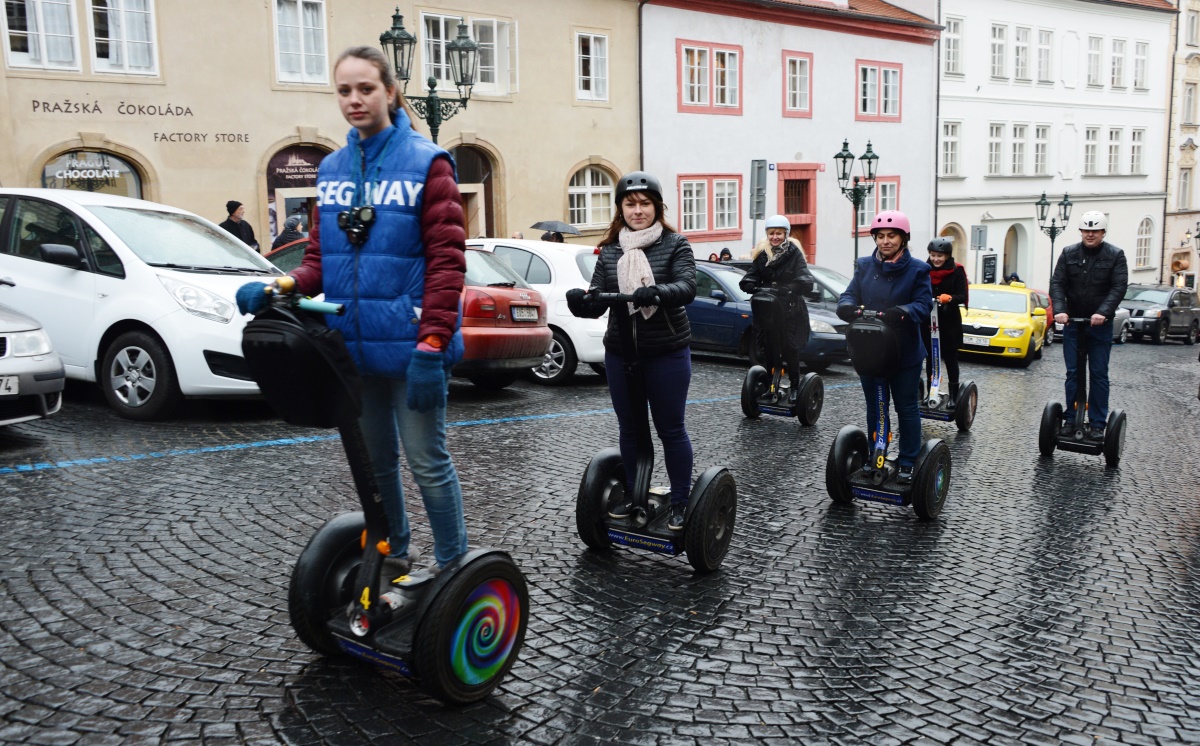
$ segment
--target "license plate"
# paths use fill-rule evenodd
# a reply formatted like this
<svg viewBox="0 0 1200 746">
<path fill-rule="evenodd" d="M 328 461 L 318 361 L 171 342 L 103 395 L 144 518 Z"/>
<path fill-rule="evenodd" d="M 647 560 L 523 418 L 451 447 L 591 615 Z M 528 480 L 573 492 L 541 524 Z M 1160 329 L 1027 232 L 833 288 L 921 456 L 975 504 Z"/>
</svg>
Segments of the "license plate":
<svg viewBox="0 0 1200 746">
<path fill-rule="evenodd" d="M 518 321 L 537 321 L 538 317 L 538 311 L 536 307 L 524 306 L 512 306 L 510 310 L 513 320 Z"/>
<path fill-rule="evenodd" d="M 0 376 L 0 396 L 19 395 L 19 377 L 15 376 Z"/>
<path fill-rule="evenodd" d="M 990 346 L 991 340 L 987 337 L 964 335 L 963 340 L 964 344 L 978 346 Z"/>
</svg>

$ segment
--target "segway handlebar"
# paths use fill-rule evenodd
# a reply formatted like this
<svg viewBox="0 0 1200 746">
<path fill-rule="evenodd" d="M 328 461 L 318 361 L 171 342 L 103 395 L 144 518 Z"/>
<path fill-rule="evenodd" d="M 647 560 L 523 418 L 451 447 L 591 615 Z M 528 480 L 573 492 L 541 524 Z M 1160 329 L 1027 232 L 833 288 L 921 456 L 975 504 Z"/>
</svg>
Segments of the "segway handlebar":
<svg viewBox="0 0 1200 746">
<path fill-rule="evenodd" d="M 585 296 L 592 300 L 603 304 L 614 305 L 624 302 L 634 303 L 634 294 L 595 292 L 589 292 Z M 661 301 L 660 297 L 656 296 L 654 305 L 658 305 Z"/>
<path fill-rule="evenodd" d="M 338 304 L 315 300 L 299 296 L 296 290 L 294 278 L 289 275 L 284 275 L 265 287 L 263 292 L 270 298 L 277 299 L 276 302 L 287 306 L 291 306 L 310 312 L 341 316 L 345 313 L 345 304 Z"/>
</svg>

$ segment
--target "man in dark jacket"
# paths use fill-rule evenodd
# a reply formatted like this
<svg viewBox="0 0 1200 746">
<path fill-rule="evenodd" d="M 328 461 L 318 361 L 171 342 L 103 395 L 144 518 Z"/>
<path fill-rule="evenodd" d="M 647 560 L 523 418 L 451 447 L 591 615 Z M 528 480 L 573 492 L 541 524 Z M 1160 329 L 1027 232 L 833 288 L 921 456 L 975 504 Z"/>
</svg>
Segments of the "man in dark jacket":
<svg viewBox="0 0 1200 746">
<path fill-rule="evenodd" d="M 243 204 L 235 200 L 229 200 L 226 205 L 228 217 L 225 221 L 219 224 L 219 226 L 252 248 L 257 249 L 258 245 L 253 229 L 248 222 L 243 219 L 245 210 Z"/>
<path fill-rule="evenodd" d="M 1065 247 L 1056 264 L 1050 287 L 1051 301 L 1056 313 L 1054 321 L 1063 324 L 1063 350 L 1066 367 L 1064 431 L 1074 430 L 1078 343 L 1086 344 L 1090 389 L 1087 396 L 1090 437 L 1103 440 L 1108 412 L 1109 386 L 1108 367 L 1113 337 L 1113 318 L 1128 285 L 1128 271 L 1126 259 L 1122 250 L 1104 240 L 1108 217 L 1098 211 L 1088 211 L 1080 220 L 1081 242 Z M 1082 335 L 1076 325 L 1068 323 L 1071 317 L 1078 318 L 1090 317 L 1090 324 Z"/>
<path fill-rule="evenodd" d="M 271 249 L 274 250 L 292 242 L 304 238 L 304 235 L 298 229 L 302 221 L 299 216 L 293 215 L 286 220 L 284 224 L 284 229 L 272 244 Z"/>
</svg>

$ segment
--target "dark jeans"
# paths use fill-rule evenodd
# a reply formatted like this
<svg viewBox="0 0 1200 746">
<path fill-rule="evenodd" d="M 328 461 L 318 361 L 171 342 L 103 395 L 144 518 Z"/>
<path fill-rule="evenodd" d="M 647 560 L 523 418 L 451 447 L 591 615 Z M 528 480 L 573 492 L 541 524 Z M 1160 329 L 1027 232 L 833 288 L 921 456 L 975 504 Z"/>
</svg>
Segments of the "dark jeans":
<svg viewBox="0 0 1200 746">
<path fill-rule="evenodd" d="M 876 396 L 876 383 L 881 380 L 886 382 L 883 403 L 886 429 L 891 433 L 889 398 L 894 397 L 896 410 L 899 421 L 899 466 L 913 466 L 922 446 L 921 424 L 919 410 L 919 379 L 921 368 L 919 364 L 901 369 L 887 379 L 860 376 L 860 380 L 866 397 L 867 405 L 869 440 L 874 441 L 874 430 L 880 416 Z"/>
<path fill-rule="evenodd" d="M 1084 337 L 1088 356 L 1089 389 L 1087 397 L 1088 421 L 1094 427 L 1104 428 L 1107 420 L 1110 385 L 1108 375 L 1108 368 L 1113 339 L 1113 322 L 1109 320 L 1098 326 L 1088 326 Z M 1063 347 L 1066 370 L 1064 420 L 1073 422 L 1076 391 L 1078 340 L 1079 335 L 1075 324 L 1067 323 L 1063 330 Z"/>
<path fill-rule="evenodd" d="M 620 450 L 626 474 L 626 494 L 632 493 L 638 454 L 634 421 L 634 407 L 649 407 L 654 426 L 663 447 L 664 460 L 670 484 L 672 502 L 686 503 L 691 490 L 691 476 L 693 465 L 693 449 L 685 427 L 685 409 L 691 374 L 690 348 L 684 348 L 675 352 L 640 360 L 645 381 L 645 399 L 632 402 L 626 382 L 622 356 L 606 350 L 605 359 L 611 399 L 618 418 Z"/>
</svg>

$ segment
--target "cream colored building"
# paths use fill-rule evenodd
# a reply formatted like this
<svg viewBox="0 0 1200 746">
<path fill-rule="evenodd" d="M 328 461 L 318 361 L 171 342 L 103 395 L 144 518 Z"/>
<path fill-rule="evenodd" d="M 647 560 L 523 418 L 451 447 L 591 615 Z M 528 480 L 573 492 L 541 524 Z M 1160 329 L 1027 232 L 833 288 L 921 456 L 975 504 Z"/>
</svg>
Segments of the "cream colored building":
<svg viewBox="0 0 1200 746">
<path fill-rule="evenodd" d="M 286 214 L 300 212 L 313 190 L 316 162 L 343 143 L 349 127 L 340 114 L 332 85 L 332 64 L 341 50 L 353 45 L 379 46 L 379 34 L 391 26 L 395 3 L 350 0 L 207 0 L 198 3 L 157 0 L 9 0 L 0 28 L 6 37 L 0 84 L 0 185 L 7 187 L 63 186 L 128 194 L 181 207 L 220 223 L 227 200 L 241 201 L 264 249 Z M 620 173 L 639 167 L 636 0 L 456 0 L 454 5 L 415 4 L 406 0 L 398 8 L 408 31 L 419 37 L 409 95 L 427 95 L 423 79 L 435 75 L 442 98 L 458 98 L 446 68 L 438 63 L 461 18 L 481 45 L 480 79 L 466 108 L 442 124 L 438 143 L 455 154 L 469 219 L 469 235 L 541 234 L 528 228 L 536 220 L 557 219 L 577 224 L 589 240 L 612 217 L 611 186 Z"/>
</svg>

